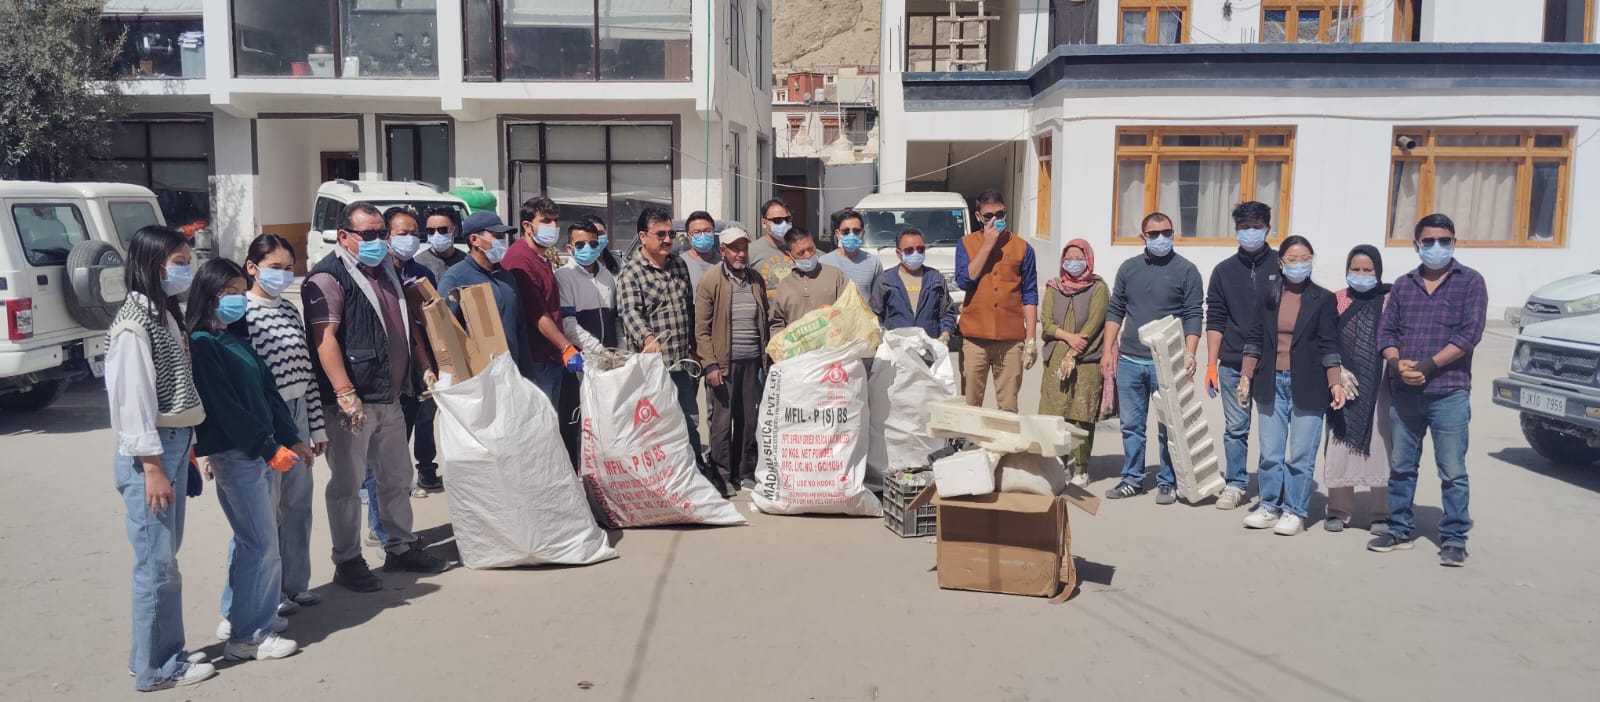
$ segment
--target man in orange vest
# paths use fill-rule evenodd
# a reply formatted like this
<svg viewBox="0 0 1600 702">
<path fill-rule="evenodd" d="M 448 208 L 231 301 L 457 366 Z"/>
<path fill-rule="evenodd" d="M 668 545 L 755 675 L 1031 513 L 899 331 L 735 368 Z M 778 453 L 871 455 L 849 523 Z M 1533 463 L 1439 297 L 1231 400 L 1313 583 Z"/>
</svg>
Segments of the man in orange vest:
<svg viewBox="0 0 1600 702">
<path fill-rule="evenodd" d="M 961 353 L 963 389 L 969 406 L 982 406 L 990 372 L 995 376 L 997 405 L 1002 410 L 1016 413 L 1024 369 L 1031 368 L 1037 358 L 1034 336 L 1038 297 L 1034 250 L 1007 229 L 1005 204 L 1001 193 L 989 189 L 978 196 L 978 217 L 983 230 L 965 236 L 956 252 L 956 285 L 966 292 L 958 327 L 963 338 Z"/>
</svg>

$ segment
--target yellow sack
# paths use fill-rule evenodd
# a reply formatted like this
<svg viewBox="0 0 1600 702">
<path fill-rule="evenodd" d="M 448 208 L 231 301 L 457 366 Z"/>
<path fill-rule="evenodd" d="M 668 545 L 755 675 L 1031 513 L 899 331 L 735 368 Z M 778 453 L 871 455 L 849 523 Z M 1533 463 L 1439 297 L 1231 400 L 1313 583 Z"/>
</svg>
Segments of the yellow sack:
<svg viewBox="0 0 1600 702">
<path fill-rule="evenodd" d="M 772 338 L 766 348 L 767 353 L 775 363 L 822 347 L 839 347 L 857 339 L 865 340 L 868 345 L 862 358 L 871 358 L 882 339 L 882 333 L 877 317 L 862 298 L 854 284 L 849 284 L 833 305 L 809 312 L 787 326 L 781 334 Z"/>
</svg>

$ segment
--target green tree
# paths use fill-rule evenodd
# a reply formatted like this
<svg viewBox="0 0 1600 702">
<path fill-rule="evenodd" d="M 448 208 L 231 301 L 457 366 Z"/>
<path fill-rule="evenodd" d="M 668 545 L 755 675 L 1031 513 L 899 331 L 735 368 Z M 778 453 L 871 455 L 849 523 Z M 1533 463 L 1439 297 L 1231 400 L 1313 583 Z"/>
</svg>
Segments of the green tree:
<svg viewBox="0 0 1600 702">
<path fill-rule="evenodd" d="M 128 110 L 117 83 L 109 78 L 116 42 L 104 42 L 99 23 L 104 0 L 0 0 L 0 101 L 0 173 L 40 180 L 67 180 L 88 177 L 91 158 L 106 154 L 114 125 Z"/>
</svg>

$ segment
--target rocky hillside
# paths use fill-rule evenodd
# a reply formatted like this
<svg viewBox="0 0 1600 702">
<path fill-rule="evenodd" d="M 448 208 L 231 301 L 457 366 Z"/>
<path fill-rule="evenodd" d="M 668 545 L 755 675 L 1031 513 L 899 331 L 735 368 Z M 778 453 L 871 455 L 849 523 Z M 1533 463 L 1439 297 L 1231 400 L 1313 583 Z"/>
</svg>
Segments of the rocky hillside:
<svg viewBox="0 0 1600 702">
<path fill-rule="evenodd" d="M 880 15 L 879 0 L 774 0 L 773 49 L 773 64 L 775 71 L 781 73 L 812 66 L 860 65 L 878 66 Z"/>
</svg>

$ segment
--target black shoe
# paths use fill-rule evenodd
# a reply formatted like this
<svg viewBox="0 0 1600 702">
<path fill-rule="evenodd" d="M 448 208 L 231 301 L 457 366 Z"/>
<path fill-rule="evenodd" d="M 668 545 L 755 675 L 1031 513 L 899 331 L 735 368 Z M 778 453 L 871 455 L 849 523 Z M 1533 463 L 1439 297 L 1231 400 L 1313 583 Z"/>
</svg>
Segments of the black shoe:
<svg viewBox="0 0 1600 702">
<path fill-rule="evenodd" d="M 437 468 L 418 468 L 417 473 L 417 484 L 419 488 L 432 492 L 437 492 L 443 490 L 443 483 L 437 472 Z"/>
<path fill-rule="evenodd" d="M 1448 567 L 1461 567 L 1465 565 L 1465 561 L 1468 555 L 1464 546 L 1452 545 L 1445 545 L 1440 552 L 1440 565 Z"/>
<path fill-rule="evenodd" d="M 1145 492 L 1141 487 L 1135 484 L 1123 481 L 1125 482 L 1121 482 L 1105 494 L 1106 499 L 1121 499 L 1131 497 Z"/>
<path fill-rule="evenodd" d="M 1174 504 L 1177 500 L 1173 486 L 1159 484 L 1155 498 L 1156 505 L 1169 505 Z"/>
<path fill-rule="evenodd" d="M 725 484 L 721 489 L 721 493 L 724 498 L 730 500 L 737 496 L 739 490 L 737 486 Z"/>
<path fill-rule="evenodd" d="M 441 573 L 448 569 L 448 562 L 428 554 L 420 547 L 414 544 L 404 552 L 396 553 L 388 553 L 383 567 L 386 572 Z"/>
<path fill-rule="evenodd" d="M 363 557 L 358 556 L 350 560 L 336 564 L 336 570 L 333 579 L 334 583 L 352 591 L 364 593 L 380 591 L 383 587 L 382 580 L 370 570 Z"/>
<path fill-rule="evenodd" d="M 1323 524 L 1325 531 L 1332 532 L 1342 532 L 1345 528 L 1346 524 L 1344 519 L 1337 517 L 1329 517 L 1324 520 Z"/>
<path fill-rule="evenodd" d="M 1386 531 L 1370 540 L 1367 546 L 1367 550 L 1381 553 L 1385 553 L 1395 550 L 1409 550 L 1414 548 L 1414 541 L 1407 537 L 1403 538 Z"/>
</svg>

